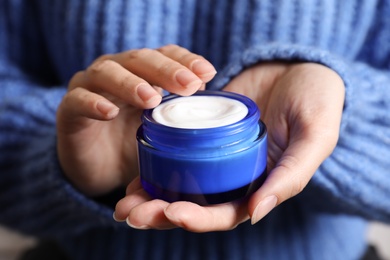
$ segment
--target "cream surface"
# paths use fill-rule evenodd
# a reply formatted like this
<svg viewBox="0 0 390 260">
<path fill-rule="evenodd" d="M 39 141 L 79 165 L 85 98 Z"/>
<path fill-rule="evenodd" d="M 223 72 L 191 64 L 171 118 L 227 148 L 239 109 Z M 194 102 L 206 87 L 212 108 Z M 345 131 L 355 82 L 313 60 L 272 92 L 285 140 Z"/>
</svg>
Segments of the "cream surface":
<svg viewBox="0 0 390 260">
<path fill-rule="evenodd" d="M 152 117 L 159 123 L 167 126 L 186 129 L 198 129 L 213 128 L 228 125 L 239 121 L 247 115 L 248 109 L 244 104 L 236 100 L 224 97 L 214 96 L 189 96 L 187 97 L 181 97 L 170 100 L 161 104 L 153 110 Z"/>
</svg>

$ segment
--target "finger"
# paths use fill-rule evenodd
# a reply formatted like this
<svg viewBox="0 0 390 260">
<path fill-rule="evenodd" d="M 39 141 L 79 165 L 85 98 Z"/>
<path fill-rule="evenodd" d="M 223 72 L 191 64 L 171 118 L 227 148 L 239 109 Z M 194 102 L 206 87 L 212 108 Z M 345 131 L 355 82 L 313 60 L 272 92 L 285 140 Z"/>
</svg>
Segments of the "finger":
<svg viewBox="0 0 390 260">
<path fill-rule="evenodd" d="M 110 120 L 114 118 L 119 112 L 119 108 L 112 103 L 104 97 L 95 93 L 89 91 L 83 88 L 75 88 L 66 94 L 63 100 L 63 109 L 65 109 L 68 116 L 74 118 L 81 117 L 85 117 L 98 120 Z"/>
<path fill-rule="evenodd" d="M 143 79 L 135 75 L 114 61 L 110 60 L 99 59 L 88 67 L 85 73 L 86 83 L 85 87 L 93 91 L 103 91 L 112 95 L 134 106 L 142 108 L 152 108 L 158 105 L 161 101 L 162 97 L 154 88 Z"/>
<path fill-rule="evenodd" d="M 185 96 L 190 95 L 197 91 L 201 86 L 203 82 L 198 76 L 186 67 L 176 61 L 175 61 L 156 50 L 144 48 L 146 49 L 140 49 L 128 51 L 114 56 L 114 60 L 121 64 L 125 68 L 141 78 L 144 79 L 152 85 L 157 85 L 170 92 Z"/>
<path fill-rule="evenodd" d="M 132 181 L 128 185 L 126 189 L 126 196 L 117 202 L 115 211 L 113 216 L 116 221 L 125 221 L 131 209 L 136 206 L 151 199 L 150 197 L 145 191 L 142 187 L 139 176 Z"/>
<path fill-rule="evenodd" d="M 67 92 L 67 93 L 64 97 L 62 102 L 58 110 L 58 113 L 66 122 L 79 120 L 81 118 L 88 118 L 98 120 L 110 120 L 116 117 L 119 112 L 119 108 L 112 103 L 104 97 L 97 94 L 89 91 L 83 88 L 75 88 Z"/>
<path fill-rule="evenodd" d="M 215 231 L 230 230 L 234 228 L 239 224 L 249 219 L 246 209 L 246 203 L 242 203 L 238 202 L 227 203 L 211 206 L 203 207 L 193 203 L 187 202 L 176 202 L 169 205 L 165 210 L 165 215 L 172 223 L 189 231 L 194 232 L 204 232 Z"/>
<path fill-rule="evenodd" d="M 205 83 L 209 82 L 215 75 L 216 71 L 213 65 L 203 57 L 199 55 L 195 54 L 191 52 L 185 48 L 176 45 L 170 44 L 172 45 L 167 45 L 160 48 L 157 50 L 166 56 L 176 61 L 185 66 L 189 69 L 194 73 Z"/>
<path fill-rule="evenodd" d="M 137 177 L 132 180 L 134 181 L 130 181 L 132 182 L 127 186 L 126 191 L 126 195 L 129 195 L 137 191 L 138 190 L 143 189 L 142 185 L 141 184 L 140 178 L 138 175 Z"/>
<path fill-rule="evenodd" d="M 151 199 L 144 190 L 140 189 L 134 191 L 131 195 L 127 195 L 123 198 L 117 202 L 116 207 L 115 205 L 114 219 L 118 221 L 125 221 L 128 216 L 129 216 L 129 212 L 135 207 L 150 200 Z"/>
<path fill-rule="evenodd" d="M 163 213 L 163 208 L 169 203 L 158 200 L 151 200 L 151 198 L 142 187 L 139 176 L 128 185 L 126 192 L 126 196 L 117 203 L 113 216 L 114 220 L 121 222 L 126 221 L 129 226 L 139 229 L 147 229 L 151 228 L 158 229 L 169 229 L 177 227 L 167 219 Z"/>
<path fill-rule="evenodd" d="M 140 204 L 132 209 L 129 215 L 126 220 L 127 224 L 132 227 L 138 229 L 151 229 L 149 228 L 158 229 L 170 229 L 178 227 L 170 222 L 167 218 L 164 213 L 165 208 L 170 204 L 166 201 L 160 200 L 152 200 Z"/>
<path fill-rule="evenodd" d="M 161 87 L 154 85 L 153 84 L 153 88 L 162 96 L 164 96 L 164 91 Z"/>
<path fill-rule="evenodd" d="M 329 154 L 326 144 L 320 142 L 313 138 L 301 138 L 289 144 L 289 147 L 286 149 L 281 158 L 277 163 L 274 169 L 272 169 L 263 185 L 250 198 L 248 206 L 252 221 L 252 225 L 256 223 L 271 211 L 277 205 L 301 192 L 307 184 L 320 164 Z"/>
</svg>

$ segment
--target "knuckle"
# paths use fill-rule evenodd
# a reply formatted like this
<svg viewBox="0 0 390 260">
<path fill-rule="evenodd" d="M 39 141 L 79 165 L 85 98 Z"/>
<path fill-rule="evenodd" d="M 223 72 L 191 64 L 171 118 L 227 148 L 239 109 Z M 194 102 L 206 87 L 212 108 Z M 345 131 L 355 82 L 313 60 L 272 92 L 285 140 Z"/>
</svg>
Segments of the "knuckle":
<svg viewBox="0 0 390 260">
<path fill-rule="evenodd" d="M 283 201 L 296 195 L 303 191 L 307 184 L 307 182 L 305 178 L 298 159 L 293 156 L 289 156 L 287 155 L 278 163 L 278 167 L 284 168 L 288 174 L 290 174 L 288 181 L 289 190 L 288 188 L 286 194 L 287 197 L 282 196 L 282 201 Z"/>
<path fill-rule="evenodd" d="M 306 182 L 301 179 L 295 179 L 293 180 L 292 181 L 292 185 L 290 195 L 290 197 L 293 197 L 298 194 L 302 192 L 306 186 Z"/>
<path fill-rule="evenodd" d="M 292 171 L 298 164 L 299 163 L 297 158 L 293 156 L 289 155 L 285 155 L 281 161 L 279 162 L 277 166 L 280 167 L 282 167 L 289 171 Z"/>
<path fill-rule="evenodd" d="M 176 66 L 173 65 L 175 64 L 169 63 L 163 63 L 159 65 L 156 69 L 157 75 L 161 76 L 166 75 L 173 71 L 175 71 Z"/>
<path fill-rule="evenodd" d="M 78 87 L 68 92 L 65 96 L 65 100 L 67 101 L 71 101 L 79 97 L 82 97 L 83 95 L 82 90 L 81 92 L 81 88 Z"/>
<path fill-rule="evenodd" d="M 130 76 L 125 76 L 121 78 L 118 83 L 118 87 L 121 92 L 122 95 L 125 96 L 130 92 L 130 96 L 132 97 L 136 95 L 136 89 L 139 84 L 135 84 L 131 83 L 135 80 Z"/>
<path fill-rule="evenodd" d="M 100 61 L 112 59 L 111 58 L 114 56 L 110 54 L 104 54 L 98 57 L 98 58 L 93 61 L 95 62 Z"/>
<path fill-rule="evenodd" d="M 68 110 L 73 107 L 74 107 L 74 104 L 78 98 L 80 94 L 79 93 L 79 87 L 77 87 L 67 92 L 63 97 L 61 103 L 61 107 L 67 110 Z"/>
<path fill-rule="evenodd" d="M 180 63 L 188 63 L 192 62 L 196 60 L 197 60 L 201 59 L 199 57 L 201 56 L 192 53 L 190 52 L 186 52 L 179 56 L 177 61 Z"/>
<path fill-rule="evenodd" d="M 178 48 L 181 48 L 178 45 L 174 44 L 169 44 L 164 46 L 163 46 L 157 49 L 159 51 L 163 53 L 168 52 L 169 52 Z"/>
<path fill-rule="evenodd" d="M 133 60 L 142 59 L 150 55 L 150 54 L 155 51 L 149 48 L 143 48 L 139 49 L 134 49 L 127 52 L 128 59 Z"/>
<path fill-rule="evenodd" d="M 105 59 L 101 59 L 103 60 L 98 60 L 91 64 L 87 69 L 87 74 L 90 75 L 95 75 L 100 73 L 106 69 L 108 67 L 113 65 L 114 61 Z"/>
<path fill-rule="evenodd" d="M 62 101 L 62 106 L 66 106 L 70 103 L 72 99 L 71 94 L 72 96 L 72 92 L 68 92 L 63 96 Z"/>
<path fill-rule="evenodd" d="M 68 86 L 68 91 L 73 89 L 77 87 L 83 79 L 85 75 L 85 71 L 78 71 L 73 75 L 69 81 Z"/>
</svg>

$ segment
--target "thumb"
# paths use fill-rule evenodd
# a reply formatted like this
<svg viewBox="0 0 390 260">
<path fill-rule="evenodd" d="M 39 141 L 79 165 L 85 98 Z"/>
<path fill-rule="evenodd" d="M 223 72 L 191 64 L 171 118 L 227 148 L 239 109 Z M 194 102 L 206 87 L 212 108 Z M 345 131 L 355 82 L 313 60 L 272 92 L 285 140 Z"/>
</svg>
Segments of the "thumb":
<svg viewBox="0 0 390 260">
<path fill-rule="evenodd" d="M 322 162 L 327 157 L 334 146 L 331 146 L 330 142 L 327 144 L 320 140 L 327 140 L 327 138 L 303 138 L 290 142 L 289 146 L 284 152 L 274 168 L 270 172 L 266 180 L 259 190 L 254 193 L 250 198 L 248 206 L 252 224 L 256 223 L 271 211 L 275 207 L 284 201 L 296 195 L 302 191 L 309 181 L 318 167 Z"/>
</svg>

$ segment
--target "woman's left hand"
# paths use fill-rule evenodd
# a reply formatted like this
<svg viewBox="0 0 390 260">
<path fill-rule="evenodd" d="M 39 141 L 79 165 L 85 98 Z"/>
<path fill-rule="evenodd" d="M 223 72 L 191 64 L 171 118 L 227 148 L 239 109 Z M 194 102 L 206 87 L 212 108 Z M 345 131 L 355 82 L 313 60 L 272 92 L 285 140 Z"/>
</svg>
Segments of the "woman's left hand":
<svg viewBox="0 0 390 260">
<path fill-rule="evenodd" d="M 345 87 L 342 80 L 335 72 L 328 68 L 319 64 L 309 63 L 264 63 L 247 69 L 231 81 L 223 90 L 240 93 L 247 96 L 256 102 L 261 111 L 262 119 L 268 127 L 268 176 L 265 182 L 250 198 L 227 203 L 203 207 L 193 203 L 183 201 L 171 203 L 150 198 L 143 189 L 138 178 L 128 185 L 126 196 L 117 203 L 114 218 L 120 221 L 126 220 L 130 226 L 140 229 L 166 229 L 180 227 L 193 232 L 203 232 L 232 229 L 241 223 L 251 218 L 253 224 L 257 222 L 267 214 L 276 206 L 301 192 L 307 184 L 321 163 L 331 154 L 337 143 L 344 100 Z"/>
</svg>

